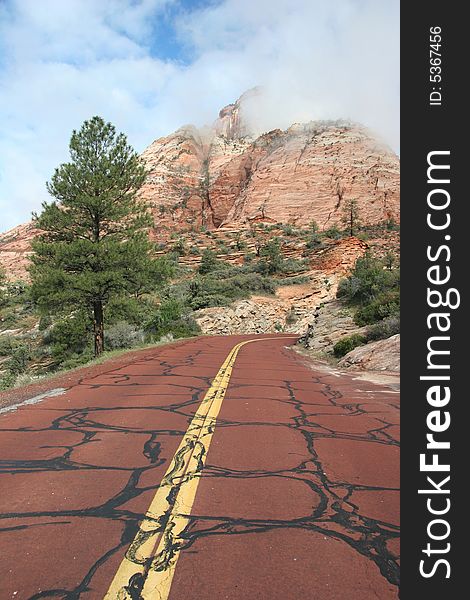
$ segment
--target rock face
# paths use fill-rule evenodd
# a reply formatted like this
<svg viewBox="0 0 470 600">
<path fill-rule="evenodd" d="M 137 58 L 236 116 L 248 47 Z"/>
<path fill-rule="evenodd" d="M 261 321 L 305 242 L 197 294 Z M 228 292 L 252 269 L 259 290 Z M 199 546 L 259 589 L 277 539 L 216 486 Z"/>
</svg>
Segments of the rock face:
<svg viewBox="0 0 470 600">
<path fill-rule="evenodd" d="M 337 365 L 344 368 L 349 368 L 362 369 L 372 371 L 387 371 L 400 372 L 400 335 L 397 334 L 386 339 L 373 342 L 357 347 L 343 357 Z"/>
<path fill-rule="evenodd" d="M 31 254 L 31 240 L 37 235 L 37 231 L 31 222 L 29 222 L 18 226 L 0 235 L 0 265 L 5 271 L 8 279 L 15 280 L 27 280 L 28 276 L 27 267 L 29 263 L 29 258 Z"/>
<path fill-rule="evenodd" d="M 342 338 L 350 335 L 354 333 L 363 333 L 366 328 L 360 328 L 355 323 L 351 311 L 347 310 L 338 300 L 333 300 L 315 308 L 307 330 L 304 330 L 304 334 L 301 340 L 302 346 L 321 354 L 331 354 L 333 350 L 333 346 Z"/>
<path fill-rule="evenodd" d="M 362 126 L 345 122 L 314 122 L 293 125 L 285 131 L 275 130 L 259 136 L 254 135 L 243 118 L 243 104 L 261 92 L 255 88 L 242 96 L 238 101 L 223 108 L 213 126 L 201 129 L 187 126 L 152 143 L 142 154 L 150 173 L 139 195 L 151 206 L 155 223 L 154 238 L 165 242 L 175 231 L 246 227 L 251 223 L 259 221 L 306 225 L 314 219 L 323 230 L 340 223 L 342 209 L 348 198 L 357 200 L 362 223 L 370 225 L 389 219 L 399 220 L 399 162 L 397 156 Z M 29 223 L 0 235 L 0 264 L 6 267 L 11 278 L 24 278 L 31 237 L 36 233 Z"/>
<path fill-rule="evenodd" d="M 323 230 L 340 223 L 343 206 L 348 199 L 355 199 L 363 222 L 370 225 L 389 219 L 399 221 L 399 160 L 389 149 L 377 142 L 367 130 L 356 124 L 316 122 L 292 126 L 287 131 L 275 130 L 253 139 L 248 135 L 240 137 L 239 116 L 232 117 L 237 108 L 229 107 L 229 114 L 222 117 L 223 126 L 210 130 L 182 129 L 168 137 L 157 140 L 142 154 L 151 172 L 141 194 L 151 205 L 157 226 L 172 229 L 204 226 L 210 229 L 255 221 L 280 222 L 301 225 L 315 220 Z"/>
</svg>

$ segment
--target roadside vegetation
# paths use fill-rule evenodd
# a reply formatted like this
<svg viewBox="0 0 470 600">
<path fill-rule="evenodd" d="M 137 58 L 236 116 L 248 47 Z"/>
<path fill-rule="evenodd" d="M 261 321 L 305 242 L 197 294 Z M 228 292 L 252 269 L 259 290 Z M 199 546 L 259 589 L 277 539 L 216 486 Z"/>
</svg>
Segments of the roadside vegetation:
<svg viewBox="0 0 470 600">
<path fill-rule="evenodd" d="M 333 350 L 336 357 L 341 357 L 356 347 L 368 342 L 387 338 L 400 332 L 400 268 L 396 257 L 390 251 L 383 258 L 378 258 L 369 253 L 357 260 L 355 267 L 350 276 L 342 280 L 338 286 L 337 297 L 354 310 L 354 322 L 361 327 L 366 326 L 365 334 L 355 334 L 343 338 L 334 346 Z"/>
</svg>

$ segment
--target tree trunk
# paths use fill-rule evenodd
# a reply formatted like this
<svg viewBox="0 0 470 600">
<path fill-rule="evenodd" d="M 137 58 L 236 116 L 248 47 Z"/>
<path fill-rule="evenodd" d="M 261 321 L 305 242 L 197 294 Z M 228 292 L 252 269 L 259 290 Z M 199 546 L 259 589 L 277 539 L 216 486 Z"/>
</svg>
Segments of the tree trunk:
<svg viewBox="0 0 470 600">
<path fill-rule="evenodd" d="M 94 318 L 94 347 L 95 357 L 98 357 L 104 350 L 104 324 L 103 309 L 103 305 L 101 301 L 96 301 L 93 306 Z"/>
</svg>

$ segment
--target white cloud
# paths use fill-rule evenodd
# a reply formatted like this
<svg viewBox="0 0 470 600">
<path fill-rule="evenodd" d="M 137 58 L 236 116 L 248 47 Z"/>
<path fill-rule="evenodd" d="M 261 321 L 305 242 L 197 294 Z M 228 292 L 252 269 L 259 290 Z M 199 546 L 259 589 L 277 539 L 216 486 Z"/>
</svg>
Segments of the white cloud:
<svg viewBox="0 0 470 600">
<path fill-rule="evenodd" d="M 155 138 L 190 122 L 200 125 L 212 122 L 223 105 L 235 100 L 245 89 L 262 84 L 266 91 L 249 109 L 260 130 L 289 126 L 292 122 L 321 118 L 352 118 L 374 128 L 397 150 L 398 146 L 398 67 L 399 63 L 398 0 L 225 0 L 198 10 L 183 7 L 177 0 L 40 0 L 9 0 L 0 6 L 0 185 L 1 231 L 26 220 L 47 196 L 44 184 L 58 164 L 67 159 L 67 147 L 71 131 L 85 120 L 96 113 L 113 122 L 140 152 Z M 180 44 L 191 58 L 188 65 L 154 50 L 166 47 L 168 40 L 157 38 L 165 28 L 154 26 L 171 17 Z"/>
</svg>

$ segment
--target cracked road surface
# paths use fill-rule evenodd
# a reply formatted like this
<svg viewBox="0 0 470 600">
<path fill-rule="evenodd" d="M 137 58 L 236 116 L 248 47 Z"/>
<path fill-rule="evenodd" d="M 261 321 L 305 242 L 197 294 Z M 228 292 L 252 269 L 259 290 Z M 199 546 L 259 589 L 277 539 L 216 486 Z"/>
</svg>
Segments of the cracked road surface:
<svg viewBox="0 0 470 600">
<path fill-rule="evenodd" d="M 115 599 L 286 600 L 398 599 L 399 561 L 399 395 L 390 389 L 325 370 L 311 370 L 301 357 L 287 347 L 296 341 L 286 335 L 197 338 L 178 345 L 160 347 L 140 358 L 137 352 L 128 364 L 82 380 L 62 395 L 0 415 L 0 599 Z"/>
</svg>

